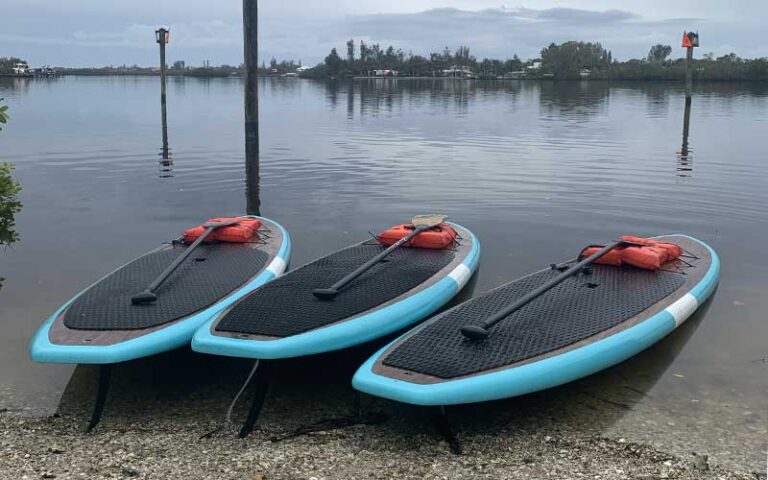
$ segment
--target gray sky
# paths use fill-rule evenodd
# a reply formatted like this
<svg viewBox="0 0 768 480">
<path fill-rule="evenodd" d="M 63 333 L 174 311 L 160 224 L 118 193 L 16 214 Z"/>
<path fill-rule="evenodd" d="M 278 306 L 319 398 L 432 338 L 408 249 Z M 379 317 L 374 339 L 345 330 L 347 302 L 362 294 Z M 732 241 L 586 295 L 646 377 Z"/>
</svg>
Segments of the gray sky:
<svg viewBox="0 0 768 480">
<path fill-rule="evenodd" d="M 696 55 L 712 51 L 718 56 L 732 51 L 743 57 L 768 57 L 762 22 L 768 17 L 767 0 L 650 0 L 629 2 L 622 0 L 592 0 L 530 1 L 524 4 L 502 4 L 495 0 L 264 0 L 260 2 L 260 54 L 267 62 L 270 57 L 300 59 L 305 64 L 315 65 L 335 46 L 343 54 L 345 41 L 351 37 L 422 54 L 468 44 L 476 57 L 510 58 L 513 54 L 532 59 L 546 44 L 568 40 L 599 41 L 619 59 L 644 57 L 652 43 L 672 44 L 674 57 L 681 56 L 680 39 L 684 29 L 699 29 L 702 45 Z M 136 64 L 151 65 L 158 61 L 153 30 L 162 25 L 172 28 L 167 61 L 182 60 L 194 66 L 207 59 L 213 63 L 241 64 L 242 57 L 241 1 L 163 0 L 66 0 L 1 0 L 0 56 L 23 56 L 34 66 L 45 64 L 75 66 Z"/>
</svg>

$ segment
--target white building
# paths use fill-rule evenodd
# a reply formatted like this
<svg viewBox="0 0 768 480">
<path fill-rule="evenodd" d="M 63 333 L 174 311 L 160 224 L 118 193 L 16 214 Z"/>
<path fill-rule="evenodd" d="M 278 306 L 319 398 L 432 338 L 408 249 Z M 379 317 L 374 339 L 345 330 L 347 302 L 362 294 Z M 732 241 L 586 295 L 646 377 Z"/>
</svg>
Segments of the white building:
<svg viewBox="0 0 768 480">
<path fill-rule="evenodd" d="M 383 77 L 398 76 L 399 72 L 395 70 L 383 69 L 379 69 L 373 71 L 374 76 L 381 77 Z"/>
<path fill-rule="evenodd" d="M 469 78 L 474 78 L 474 74 L 468 66 L 458 66 L 454 65 L 449 68 L 442 70 L 443 75 L 452 77 Z"/>
<path fill-rule="evenodd" d="M 531 64 L 526 66 L 527 69 L 530 70 L 538 70 L 541 68 L 542 64 L 543 63 L 539 60 L 535 60 L 531 62 Z"/>
<path fill-rule="evenodd" d="M 16 63 L 13 68 L 13 70 L 14 74 L 21 75 L 28 75 L 32 73 L 31 69 L 30 68 L 27 63 Z"/>
</svg>

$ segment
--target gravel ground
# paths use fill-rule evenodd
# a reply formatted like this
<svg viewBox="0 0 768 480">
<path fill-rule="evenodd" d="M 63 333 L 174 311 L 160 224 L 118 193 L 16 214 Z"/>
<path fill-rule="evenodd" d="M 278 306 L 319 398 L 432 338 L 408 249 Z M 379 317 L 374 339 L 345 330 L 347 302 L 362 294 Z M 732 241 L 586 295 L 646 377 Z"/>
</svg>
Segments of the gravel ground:
<svg viewBox="0 0 768 480">
<path fill-rule="evenodd" d="M 397 426 L 360 426 L 309 435 L 275 443 L 270 441 L 272 432 L 265 428 L 244 440 L 237 439 L 232 431 L 223 431 L 211 438 L 199 439 L 202 425 L 190 424 L 149 428 L 134 424 L 114 425 L 91 434 L 78 433 L 79 422 L 71 416 L 39 419 L 5 417 L 0 420 L 3 432 L 0 436 L 0 475 L 6 479 L 45 478 L 74 479 L 146 478 L 227 479 L 433 478 L 612 479 L 757 479 L 759 474 L 731 471 L 709 464 L 706 457 L 693 455 L 683 458 L 655 450 L 647 446 L 595 436 L 522 431 L 505 432 L 501 435 L 475 435 L 463 439 L 464 455 L 452 455 L 445 443 L 429 432 L 401 435 Z"/>
<path fill-rule="evenodd" d="M 271 439 L 292 433 L 297 427 L 348 414 L 352 405 L 348 382 L 354 368 L 370 353 L 371 348 L 279 364 L 257 431 L 244 440 L 236 438 L 236 425 L 228 425 L 206 438 L 200 437 L 222 425 L 223 412 L 250 368 L 248 362 L 177 352 L 123 365 L 114 370 L 113 383 L 102 423 L 90 434 L 81 432 L 93 398 L 97 370 L 83 365 L 74 371 L 54 415 L 35 416 L 0 400 L 0 479 L 8 479 L 299 479 L 410 478 L 621 479 L 733 479 L 767 480 L 757 452 L 765 452 L 765 422 L 757 422 L 759 429 L 753 437 L 733 435 L 728 444 L 741 442 L 748 454 L 732 462 L 709 451 L 696 452 L 693 444 L 652 440 L 661 437 L 702 435 L 701 431 L 658 432 L 646 441 L 650 426 L 634 437 L 626 421 L 639 411 L 644 422 L 655 422 L 653 408 L 637 409 L 634 397 L 609 395 L 604 386 L 615 383 L 617 372 L 521 398 L 449 409 L 447 414 L 463 448 L 463 455 L 453 454 L 430 420 L 434 411 L 363 396 L 363 412 L 382 414 L 383 423 L 315 432 L 275 442 Z M 235 424 L 243 419 L 248 401 L 242 401 L 234 411 Z M 714 436 L 724 436 L 721 430 L 712 430 Z"/>
</svg>

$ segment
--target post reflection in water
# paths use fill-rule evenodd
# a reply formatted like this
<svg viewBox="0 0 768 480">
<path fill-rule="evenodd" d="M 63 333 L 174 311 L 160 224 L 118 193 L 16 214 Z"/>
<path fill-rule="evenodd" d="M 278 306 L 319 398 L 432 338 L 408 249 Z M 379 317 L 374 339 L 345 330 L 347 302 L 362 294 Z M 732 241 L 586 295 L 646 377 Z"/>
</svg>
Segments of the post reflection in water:
<svg viewBox="0 0 768 480">
<path fill-rule="evenodd" d="M 677 155 L 677 167 L 676 169 L 678 177 L 689 177 L 692 175 L 693 167 L 693 160 L 688 142 L 691 107 L 692 100 L 690 96 L 686 96 L 685 101 L 685 106 L 681 149 Z"/>
<path fill-rule="evenodd" d="M 165 76 L 161 76 L 161 81 L 162 85 L 161 90 L 161 118 L 162 140 L 162 146 L 160 154 L 161 158 L 159 161 L 158 169 L 160 178 L 166 178 L 173 177 L 173 159 L 171 158 L 168 140 L 167 114 L 165 88 L 166 81 Z"/>
</svg>

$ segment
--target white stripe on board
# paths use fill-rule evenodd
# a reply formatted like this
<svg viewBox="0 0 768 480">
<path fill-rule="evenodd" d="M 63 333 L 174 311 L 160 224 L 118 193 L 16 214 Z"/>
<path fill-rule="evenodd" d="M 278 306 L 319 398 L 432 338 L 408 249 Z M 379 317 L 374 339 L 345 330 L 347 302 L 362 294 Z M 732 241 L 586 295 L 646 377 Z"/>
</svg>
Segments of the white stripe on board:
<svg viewBox="0 0 768 480">
<path fill-rule="evenodd" d="M 690 293 L 685 294 L 685 295 L 665 309 L 668 312 L 673 316 L 677 327 L 683 323 L 698 307 L 698 302 L 695 296 Z"/>
<path fill-rule="evenodd" d="M 462 263 L 451 272 L 448 276 L 454 280 L 458 284 L 459 288 L 463 287 L 466 283 L 470 277 L 472 272 L 470 270 L 466 265 Z"/>
<path fill-rule="evenodd" d="M 269 265 L 266 270 L 272 272 L 276 276 L 280 276 L 285 270 L 286 266 L 286 262 L 283 258 L 279 257 L 275 257 L 275 258 Z"/>
</svg>

